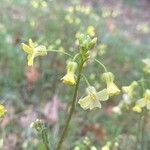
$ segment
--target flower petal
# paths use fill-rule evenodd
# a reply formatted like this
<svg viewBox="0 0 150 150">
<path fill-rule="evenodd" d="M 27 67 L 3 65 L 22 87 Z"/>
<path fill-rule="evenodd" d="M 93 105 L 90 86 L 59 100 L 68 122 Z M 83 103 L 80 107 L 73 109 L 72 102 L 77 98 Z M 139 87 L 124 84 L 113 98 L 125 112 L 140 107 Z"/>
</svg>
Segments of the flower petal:
<svg viewBox="0 0 150 150">
<path fill-rule="evenodd" d="M 28 55 L 27 59 L 28 61 L 28 66 L 33 66 L 34 55 L 33 57 L 33 55 Z"/>
<path fill-rule="evenodd" d="M 145 107 L 146 105 L 146 103 L 143 97 L 142 99 L 141 99 L 137 101 L 137 105 L 139 105 L 141 107 Z"/>
<path fill-rule="evenodd" d="M 86 110 L 90 108 L 90 105 L 91 101 L 90 96 L 86 96 L 86 97 L 79 99 L 79 101 L 78 102 L 83 109 Z"/>
<path fill-rule="evenodd" d="M 147 109 L 150 110 L 150 103 L 147 104 Z"/>
<path fill-rule="evenodd" d="M 79 103 L 81 107 L 85 110 L 90 109 L 90 110 L 97 107 L 100 108 L 101 108 L 101 105 L 99 101 L 98 100 L 94 100 L 89 97 L 91 96 L 87 96 L 81 99 L 79 99 L 78 103 Z"/>
<path fill-rule="evenodd" d="M 33 41 L 31 40 L 33 39 L 29 39 L 29 46 L 33 48 L 35 47 L 35 45 Z"/>
<path fill-rule="evenodd" d="M 29 54 L 31 54 L 33 51 L 33 49 L 29 46 L 23 43 L 22 42 L 22 47 L 25 52 Z"/>
<path fill-rule="evenodd" d="M 107 91 L 109 95 L 110 96 L 114 96 L 119 94 L 120 93 L 120 89 L 117 87 L 115 83 L 111 82 L 107 84 Z"/>
<path fill-rule="evenodd" d="M 89 108 L 90 110 L 97 107 L 97 108 L 101 108 L 101 104 L 99 100 L 95 99 L 97 100 L 91 100 L 91 102 L 89 106 L 91 106 Z"/>
<path fill-rule="evenodd" d="M 69 72 L 60 80 L 62 80 L 64 84 L 68 85 L 72 85 L 76 84 L 75 77 L 74 79 L 74 74 Z"/>
<path fill-rule="evenodd" d="M 138 105 L 136 105 L 131 109 L 136 112 L 141 113 L 142 111 L 141 107 Z"/>
<path fill-rule="evenodd" d="M 5 115 L 7 111 L 4 106 L 0 104 L 0 118 L 4 116 Z"/>
<path fill-rule="evenodd" d="M 105 101 L 109 99 L 109 95 L 108 94 L 107 89 L 103 89 L 103 90 L 97 93 L 97 99 L 101 101 Z"/>
</svg>

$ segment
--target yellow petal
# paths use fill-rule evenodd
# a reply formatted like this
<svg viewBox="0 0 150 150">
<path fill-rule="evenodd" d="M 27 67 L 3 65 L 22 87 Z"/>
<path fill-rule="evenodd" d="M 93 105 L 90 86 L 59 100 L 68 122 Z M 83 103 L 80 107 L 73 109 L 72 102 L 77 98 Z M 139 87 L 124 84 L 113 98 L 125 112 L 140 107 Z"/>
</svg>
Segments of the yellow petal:
<svg viewBox="0 0 150 150">
<path fill-rule="evenodd" d="M 29 46 L 33 48 L 35 47 L 35 45 L 32 40 L 33 39 L 29 39 Z"/>
<path fill-rule="evenodd" d="M 78 103 L 79 103 L 81 107 L 85 110 L 90 109 L 90 110 L 97 107 L 100 108 L 101 108 L 101 104 L 100 103 L 97 99 L 95 100 L 91 99 L 91 97 L 89 96 L 87 96 L 81 99 L 79 99 Z"/>
<path fill-rule="evenodd" d="M 90 96 L 87 96 L 81 99 L 80 98 L 78 102 L 80 105 L 84 110 L 89 109 L 89 106 L 91 102 Z"/>
<path fill-rule="evenodd" d="M 108 94 L 107 89 L 105 89 L 97 93 L 97 99 L 101 101 L 105 101 L 109 99 L 109 95 Z"/>
<path fill-rule="evenodd" d="M 92 100 L 89 106 L 89 108 L 90 110 L 94 108 L 101 108 L 101 104 L 99 100 L 95 99 L 96 100 Z"/>
<path fill-rule="evenodd" d="M 74 79 L 74 74 L 70 73 L 68 73 L 60 80 L 63 80 L 63 83 L 67 85 L 72 85 L 76 84 L 75 77 Z"/>
<path fill-rule="evenodd" d="M 145 58 L 147 59 L 143 59 L 142 62 L 146 65 L 150 66 L 150 58 Z"/>
<path fill-rule="evenodd" d="M 150 110 L 150 103 L 147 104 L 147 109 Z"/>
<path fill-rule="evenodd" d="M 137 103 L 140 107 L 145 107 L 146 105 L 146 103 L 143 97 L 142 99 L 138 100 Z"/>
<path fill-rule="evenodd" d="M 110 97 L 111 96 L 118 95 L 120 93 L 120 89 L 112 82 L 110 83 L 108 83 L 107 86 L 107 91 Z"/>
<path fill-rule="evenodd" d="M 2 105 L 0 105 L 0 118 L 4 116 L 6 114 L 6 110 L 4 106 Z"/>
<path fill-rule="evenodd" d="M 25 52 L 29 54 L 31 54 L 33 52 L 32 48 L 27 45 L 23 43 L 22 42 L 22 47 Z"/>
<path fill-rule="evenodd" d="M 137 105 L 136 105 L 131 109 L 136 112 L 141 113 L 142 111 L 141 107 Z"/>
<path fill-rule="evenodd" d="M 102 147 L 101 150 L 110 150 L 110 147 L 107 145 L 106 145 Z"/>
<path fill-rule="evenodd" d="M 28 61 L 28 66 L 33 66 L 34 56 L 32 55 L 28 55 L 27 59 Z"/>
</svg>

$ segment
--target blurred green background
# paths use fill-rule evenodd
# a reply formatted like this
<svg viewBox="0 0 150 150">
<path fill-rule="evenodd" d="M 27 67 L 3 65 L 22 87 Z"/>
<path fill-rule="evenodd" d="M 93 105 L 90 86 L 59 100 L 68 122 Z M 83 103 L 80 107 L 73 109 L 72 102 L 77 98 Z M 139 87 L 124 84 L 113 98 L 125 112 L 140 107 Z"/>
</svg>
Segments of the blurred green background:
<svg viewBox="0 0 150 150">
<path fill-rule="evenodd" d="M 78 33 L 85 33 L 98 37 L 98 42 L 96 47 L 91 53 L 91 57 L 95 57 L 103 62 L 109 70 L 115 74 L 116 82 L 119 86 L 128 85 L 133 80 L 141 78 L 143 68 L 142 59 L 150 56 L 150 14 L 149 9 L 150 5 L 150 1 L 146 0 L 84 0 L 0 0 L 0 101 L 6 106 L 8 113 L 1 123 L 1 127 L 4 143 L 0 145 L 2 149 L 10 150 L 42 150 L 43 146 L 41 142 L 33 131 L 28 125 L 37 118 L 42 118 L 47 124 L 49 128 L 50 141 L 53 147 L 58 138 L 62 128 L 68 106 L 72 99 L 73 87 L 65 87 L 60 80 L 66 72 L 66 63 L 67 57 L 60 54 L 50 53 L 45 57 L 36 58 L 34 68 L 27 67 L 26 55 L 21 48 L 21 43 L 27 43 L 29 38 L 31 38 L 38 43 L 46 46 L 50 46 L 59 51 L 65 51 L 74 54 L 79 50 L 76 44 L 76 37 Z M 70 150 L 76 145 L 81 144 L 84 137 L 88 136 L 93 144 L 100 149 L 100 146 L 104 144 L 107 140 L 110 140 L 121 134 L 123 135 L 122 140 L 121 150 L 133 150 L 133 143 L 135 140 L 133 135 L 136 131 L 133 125 L 135 121 L 136 117 L 130 118 L 127 113 L 119 117 L 110 113 L 110 109 L 121 100 L 121 96 L 112 99 L 105 105 L 103 110 L 87 111 L 83 111 L 77 104 L 76 112 L 72 120 L 69 133 L 64 145 L 64 150 Z M 90 83 L 98 89 L 102 87 L 100 80 L 100 75 L 103 71 L 97 69 L 97 64 L 91 63 L 85 71 L 85 75 L 89 79 Z M 86 84 L 81 82 L 79 97 L 84 95 Z M 131 135 L 127 134 L 129 130 Z"/>
</svg>

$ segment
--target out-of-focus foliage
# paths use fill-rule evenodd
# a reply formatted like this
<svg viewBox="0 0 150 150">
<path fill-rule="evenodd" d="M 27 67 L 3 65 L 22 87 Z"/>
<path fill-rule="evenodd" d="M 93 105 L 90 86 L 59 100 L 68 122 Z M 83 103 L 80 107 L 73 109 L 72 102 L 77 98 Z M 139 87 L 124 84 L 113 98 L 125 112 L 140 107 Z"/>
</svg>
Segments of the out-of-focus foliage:
<svg viewBox="0 0 150 150">
<path fill-rule="evenodd" d="M 91 51 L 91 57 L 102 60 L 109 70 L 115 74 L 119 86 L 128 85 L 134 80 L 138 79 L 143 75 L 142 70 L 143 66 L 142 61 L 143 58 L 150 58 L 150 22 L 149 9 L 147 5 L 150 5 L 146 0 L 141 1 L 139 0 L 121 0 L 115 1 L 95 0 L 91 1 L 83 0 L 31 0 L 1 0 L 0 5 L 0 95 L 1 102 L 4 103 L 9 110 L 7 114 L 0 124 L 3 135 L 3 143 L 1 147 L 5 149 L 17 149 L 34 150 L 32 149 L 42 150 L 43 146 L 32 131 L 29 126 L 31 122 L 36 120 L 37 117 L 42 118 L 48 123 L 50 138 L 50 143 L 54 146 L 62 127 L 65 116 L 65 111 L 72 98 L 72 88 L 64 88 L 60 80 L 65 72 L 65 57 L 51 53 L 45 57 L 36 59 L 34 68 L 28 68 L 26 64 L 26 56 L 21 49 L 21 43 L 26 43 L 30 37 L 40 44 L 44 45 L 48 48 L 60 51 L 64 51 L 70 53 L 76 53 L 78 46 L 76 39 L 81 32 L 89 34 L 91 37 L 98 36 L 98 43 L 96 49 Z M 112 106 L 120 101 L 121 97 L 118 98 L 113 98 L 107 106 L 103 110 L 86 113 L 78 107 L 71 124 L 69 135 L 64 146 L 67 150 L 69 144 L 69 149 L 74 148 L 78 143 L 82 143 L 83 137 L 88 136 L 94 146 L 99 147 L 112 140 L 120 135 L 121 143 L 121 148 L 125 150 L 127 143 L 132 150 L 135 139 L 134 135 L 136 131 L 133 125 L 138 117 L 133 112 L 132 117 L 125 113 L 121 116 L 111 115 Z M 101 88 L 100 77 L 97 70 L 97 64 L 91 64 L 90 70 L 85 70 L 88 79 L 97 88 Z M 80 90 L 80 96 L 85 91 L 86 85 L 82 84 Z"/>
</svg>

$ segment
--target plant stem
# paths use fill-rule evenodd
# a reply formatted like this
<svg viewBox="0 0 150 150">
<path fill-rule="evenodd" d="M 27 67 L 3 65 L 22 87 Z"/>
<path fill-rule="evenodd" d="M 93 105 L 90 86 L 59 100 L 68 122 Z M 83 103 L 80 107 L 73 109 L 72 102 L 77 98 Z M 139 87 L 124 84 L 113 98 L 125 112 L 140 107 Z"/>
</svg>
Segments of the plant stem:
<svg viewBox="0 0 150 150">
<path fill-rule="evenodd" d="M 135 145 L 135 149 L 138 150 L 140 141 L 140 137 L 138 136 L 140 136 L 139 132 L 141 128 L 141 115 L 140 115 L 138 120 L 137 127 L 136 140 Z"/>
<path fill-rule="evenodd" d="M 96 63 L 97 62 L 100 66 L 101 65 L 105 72 L 108 72 L 104 64 L 98 60 L 96 59 L 94 59 Z"/>
<path fill-rule="evenodd" d="M 72 58 L 74 57 L 70 54 L 66 52 L 57 50 L 46 50 L 50 52 L 60 53 L 64 54 Z"/>
<path fill-rule="evenodd" d="M 69 113 L 65 123 L 65 125 L 63 129 L 62 134 L 59 141 L 57 146 L 56 149 L 56 150 L 60 150 L 63 142 L 65 138 L 69 124 L 72 117 L 73 113 L 75 109 L 75 105 L 77 97 L 77 94 L 79 86 L 81 75 L 81 74 L 83 67 L 84 62 L 82 60 L 79 66 L 79 70 L 77 78 L 77 80 L 74 92 L 73 99 Z"/>
<path fill-rule="evenodd" d="M 144 146 L 145 142 L 144 144 L 145 140 L 144 142 L 145 137 L 144 136 L 145 132 L 146 118 L 146 109 L 144 109 L 142 118 L 141 119 L 142 123 L 141 132 L 141 150 L 144 150 Z"/>
<path fill-rule="evenodd" d="M 47 134 L 46 129 L 43 129 L 41 135 L 42 135 L 42 139 L 45 147 L 45 150 L 51 150 L 49 148 L 49 144 Z"/>
</svg>

